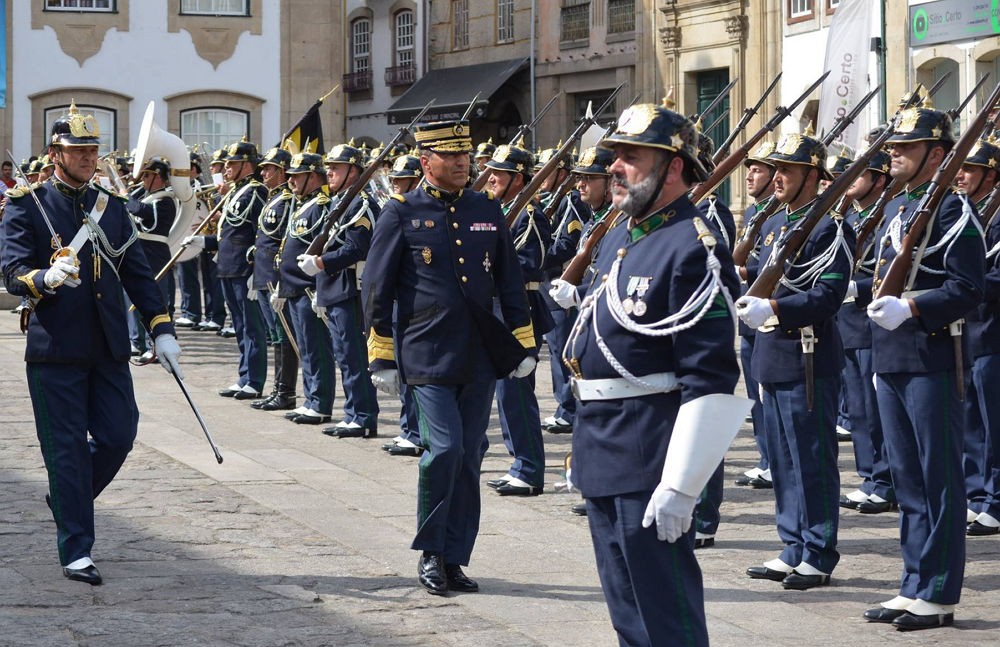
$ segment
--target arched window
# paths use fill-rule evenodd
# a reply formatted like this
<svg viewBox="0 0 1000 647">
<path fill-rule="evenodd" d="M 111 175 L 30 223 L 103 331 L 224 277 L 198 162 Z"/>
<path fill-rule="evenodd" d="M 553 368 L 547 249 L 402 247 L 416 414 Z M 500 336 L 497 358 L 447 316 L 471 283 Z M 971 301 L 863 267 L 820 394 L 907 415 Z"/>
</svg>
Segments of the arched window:
<svg viewBox="0 0 1000 647">
<path fill-rule="evenodd" d="M 117 114 L 115 110 L 101 107 L 80 104 L 76 106 L 82 114 L 93 114 L 98 125 L 99 133 L 99 154 L 104 155 L 116 149 L 116 128 Z M 46 141 L 52 125 L 57 119 L 67 114 L 69 109 L 69 105 L 65 105 L 45 109 L 45 125 Z"/>
<path fill-rule="evenodd" d="M 371 22 L 368 17 L 355 19 L 351 24 L 351 69 L 353 73 L 367 72 L 371 67 L 370 53 L 371 39 Z"/>
<path fill-rule="evenodd" d="M 395 65 L 399 67 L 412 67 L 414 63 L 415 40 L 414 33 L 415 29 L 414 12 L 408 9 L 397 11 L 394 17 L 394 35 Z"/>
<path fill-rule="evenodd" d="M 208 154 L 227 145 L 240 140 L 250 132 L 249 113 L 241 110 L 213 107 L 184 110 L 180 113 L 180 137 L 189 146 L 200 145 Z"/>
</svg>

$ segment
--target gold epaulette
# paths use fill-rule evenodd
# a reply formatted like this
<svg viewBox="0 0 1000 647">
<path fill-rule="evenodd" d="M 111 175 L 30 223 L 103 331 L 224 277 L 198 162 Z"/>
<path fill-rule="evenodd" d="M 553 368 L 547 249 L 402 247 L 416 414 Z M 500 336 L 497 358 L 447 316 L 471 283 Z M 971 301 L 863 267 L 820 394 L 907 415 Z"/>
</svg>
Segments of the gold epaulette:
<svg viewBox="0 0 1000 647">
<path fill-rule="evenodd" d="M 393 199 L 398 201 L 402 203 L 405 203 L 406 201 L 405 197 L 401 194 L 397 193 L 392 193 L 389 199 Z"/>
<path fill-rule="evenodd" d="M 328 204 L 332 201 L 329 196 L 324 194 L 320 194 L 316 199 L 316 204 L 321 206 Z"/>
<path fill-rule="evenodd" d="M 495 200 L 495 196 L 493 192 L 490 190 L 485 190 L 484 193 L 489 200 Z"/>
<path fill-rule="evenodd" d="M 28 194 L 30 190 L 33 190 L 42 184 L 35 182 L 30 188 L 19 184 L 12 188 L 10 188 L 3 194 L 10 199 L 18 199 Z"/>
</svg>

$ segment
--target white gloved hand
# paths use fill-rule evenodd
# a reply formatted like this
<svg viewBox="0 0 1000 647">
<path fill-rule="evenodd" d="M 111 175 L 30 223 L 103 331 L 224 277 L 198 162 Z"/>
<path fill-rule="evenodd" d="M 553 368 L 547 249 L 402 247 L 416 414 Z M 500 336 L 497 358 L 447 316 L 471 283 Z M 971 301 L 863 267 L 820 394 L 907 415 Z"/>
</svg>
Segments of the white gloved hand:
<svg viewBox="0 0 1000 647">
<path fill-rule="evenodd" d="M 257 301 L 258 297 L 258 290 L 253 287 L 253 277 L 251 274 L 247 281 L 247 286 L 248 290 L 247 295 L 248 300 L 253 301 Z"/>
<path fill-rule="evenodd" d="M 371 378 L 372 384 L 379 390 L 391 396 L 398 396 L 400 392 L 400 383 L 398 369 L 383 369 L 373 372 Z"/>
<path fill-rule="evenodd" d="M 576 286 L 573 285 L 560 279 L 554 279 L 551 284 L 552 286 L 549 291 L 550 296 L 561 308 L 568 309 L 578 306 L 580 302 L 579 294 Z"/>
<path fill-rule="evenodd" d="M 654 491 L 646 508 L 642 524 L 645 529 L 656 523 L 657 538 L 661 541 L 674 542 L 682 536 L 690 528 L 697 499 L 660 484 Z"/>
<path fill-rule="evenodd" d="M 66 257 L 58 257 L 50 268 L 46 269 L 43 275 L 43 281 L 46 287 L 50 289 L 54 289 L 64 284 L 70 287 L 76 287 L 81 284 L 78 278 L 79 268 L 70 260 Z"/>
<path fill-rule="evenodd" d="M 518 378 L 516 379 L 527 377 L 535 368 L 537 364 L 537 360 L 533 357 L 529 356 L 524 358 L 514 370 L 509 374 L 508 378 Z"/>
<path fill-rule="evenodd" d="M 284 307 L 286 299 L 282 297 L 280 297 L 277 290 L 274 290 L 271 294 L 269 298 L 269 302 L 273 310 L 276 312 L 282 311 Z"/>
<path fill-rule="evenodd" d="M 175 337 L 169 334 L 164 333 L 157 336 L 154 341 L 154 351 L 160 360 L 160 363 L 168 373 L 174 373 L 178 378 L 183 380 L 183 374 L 179 366 L 179 358 L 181 354 L 181 349 Z"/>
<path fill-rule="evenodd" d="M 891 331 L 896 329 L 905 321 L 913 316 L 908 300 L 890 296 L 885 296 L 874 300 L 867 307 L 868 316 L 873 322 L 885 329 Z"/>
<path fill-rule="evenodd" d="M 769 300 L 750 296 L 742 296 L 735 303 L 737 309 L 737 313 L 741 320 L 748 326 L 756 329 L 763 325 L 766 320 L 775 314 Z"/>
<path fill-rule="evenodd" d="M 318 300 L 317 293 L 313 292 L 310 298 L 310 306 L 314 313 L 318 318 L 323 319 L 325 315 L 325 311 L 324 307 L 318 304 Z"/>
<path fill-rule="evenodd" d="M 299 269 L 307 275 L 311 277 L 318 275 L 323 270 L 322 261 L 319 256 L 307 254 L 301 254 L 297 256 L 298 265 Z"/>
<path fill-rule="evenodd" d="M 182 246 L 188 246 L 203 250 L 205 249 L 205 236 L 199 235 L 186 236 L 182 241 Z"/>
<path fill-rule="evenodd" d="M 857 283 L 853 280 L 849 282 L 847 292 L 845 298 L 856 298 L 858 294 Z"/>
</svg>

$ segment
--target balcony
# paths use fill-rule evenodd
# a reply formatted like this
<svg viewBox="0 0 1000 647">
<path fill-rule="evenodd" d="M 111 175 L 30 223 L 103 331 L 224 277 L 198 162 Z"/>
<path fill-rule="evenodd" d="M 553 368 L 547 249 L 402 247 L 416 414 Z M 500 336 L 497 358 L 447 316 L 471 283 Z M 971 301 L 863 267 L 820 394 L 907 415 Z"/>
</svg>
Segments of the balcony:
<svg viewBox="0 0 1000 647">
<path fill-rule="evenodd" d="M 385 84 L 391 87 L 404 86 L 408 86 L 414 83 L 416 75 L 416 69 L 414 65 L 410 64 L 385 68 Z"/>
<path fill-rule="evenodd" d="M 371 70 L 363 70 L 363 71 L 344 74 L 342 82 L 343 91 L 350 93 L 370 92 L 372 85 L 373 76 Z"/>
</svg>

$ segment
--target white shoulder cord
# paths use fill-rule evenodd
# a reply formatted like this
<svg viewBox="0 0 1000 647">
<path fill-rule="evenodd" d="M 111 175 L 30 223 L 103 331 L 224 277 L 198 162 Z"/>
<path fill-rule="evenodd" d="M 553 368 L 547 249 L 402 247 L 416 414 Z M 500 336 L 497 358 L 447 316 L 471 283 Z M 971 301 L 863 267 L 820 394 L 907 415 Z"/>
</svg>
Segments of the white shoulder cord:
<svg viewBox="0 0 1000 647">
<path fill-rule="evenodd" d="M 329 249 L 335 241 L 341 245 L 346 243 L 344 236 L 347 230 L 364 216 L 368 216 L 369 222 L 372 222 L 373 218 L 369 201 L 366 197 L 363 201 L 363 206 L 346 222 L 336 227 L 335 234 L 329 238 L 325 247 L 324 251 Z"/>
<path fill-rule="evenodd" d="M 788 278 L 787 274 L 780 279 L 780 283 L 793 292 L 799 293 L 812 289 L 824 271 L 832 265 L 840 251 L 844 251 L 848 258 L 852 258 L 854 253 L 845 239 L 843 228 L 845 224 L 841 220 L 838 224 L 836 237 L 829 247 L 812 259 L 802 264 L 788 263 L 788 270 L 801 269 L 801 273 L 793 279 Z"/>
<path fill-rule="evenodd" d="M 967 225 L 971 222 L 983 239 L 983 232 L 978 220 L 974 215 L 972 207 L 965 194 L 957 194 L 963 203 L 962 215 L 941 237 L 935 245 L 927 247 L 922 256 L 919 271 L 934 275 L 942 275 L 946 273 L 945 269 L 938 269 L 926 266 L 922 261 L 937 252 L 944 248 L 944 256 L 942 262 L 942 268 L 947 264 L 948 257 L 955 242 Z M 894 249 L 897 253 L 901 250 L 902 229 L 901 224 L 894 227 L 890 225 L 888 232 Z M 897 214 L 896 219 L 900 219 Z"/>
<path fill-rule="evenodd" d="M 543 258 L 547 248 L 538 229 L 535 219 L 535 211 L 527 211 L 528 225 L 524 232 L 514 241 L 515 245 L 515 250 L 519 251 L 527 245 L 532 233 L 539 243 L 539 248 Z M 543 259 L 538 259 L 540 265 Z"/>
<path fill-rule="evenodd" d="M 709 205 L 706 216 L 710 220 L 717 225 L 720 232 L 727 247 L 731 245 L 726 229 L 719 215 L 717 205 L 717 198 L 714 196 L 710 196 L 706 199 L 709 201 Z"/>
</svg>

